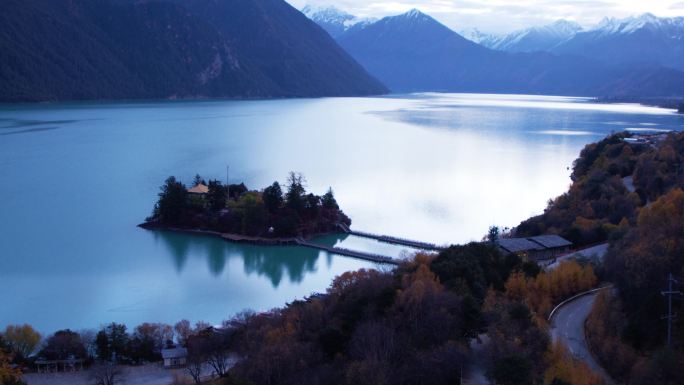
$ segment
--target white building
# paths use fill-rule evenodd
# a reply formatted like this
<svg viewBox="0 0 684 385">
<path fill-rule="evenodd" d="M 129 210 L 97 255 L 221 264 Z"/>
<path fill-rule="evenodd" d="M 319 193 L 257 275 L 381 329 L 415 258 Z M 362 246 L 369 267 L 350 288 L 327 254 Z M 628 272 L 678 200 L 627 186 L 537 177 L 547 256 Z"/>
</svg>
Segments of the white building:
<svg viewBox="0 0 684 385">
<path fill-rule="evenodd" d="M 187 361 L 187 348 L 176 346 L 171 348 L 165 348 L 161 351 L 165 369 L 166 368 L 173 368 L 182 367 L 186 365 Z"/>
</svg>

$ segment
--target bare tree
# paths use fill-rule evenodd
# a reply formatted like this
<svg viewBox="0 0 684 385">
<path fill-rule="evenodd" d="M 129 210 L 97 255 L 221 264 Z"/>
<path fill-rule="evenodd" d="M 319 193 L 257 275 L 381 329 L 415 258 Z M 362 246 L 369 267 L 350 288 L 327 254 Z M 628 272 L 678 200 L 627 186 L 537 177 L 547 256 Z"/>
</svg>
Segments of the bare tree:
<svg viewBox="0 0 684 385">
<path fill-rule="evenodd" d="M 188 349 L 189 361 L 196 361 L 194 371 L 200 370 L 201 363 L 207 363 L 218 377 L 225 377 L 230 367 L 230 355 L 229 351 L 230 337 L 230 333 L 224 330 L 218 330 L 211 328 L 203 331 L 196 335 L 191 336 L 188 340 Z"/>
<path fill-rule="evenodd" d="M 230 359 L 229 361 L 230 356 L 227 350 L 221 349 L 215 349 L 208 355 L 208 359 L 207 361 L 213 369 L 215 373 L 218 377 L 223 377 L 227 374 L 229 367 Z"/>
<path fill-rule="evenodd" d="M 175 324 L 174 328 L 178 343 L 184 346 L 187 344 L 188 337 L 192 334 L 192 328 L 190 323 L 187 319 L 183 319 Z"/>
<path fill-rule="evenodd" d="M 202 371 L 204 364 L 204 357 L 198 354 L 189 354 L 187 359 L 186 370 L 193 379 L 196 385 L 201 385 L 201 379 Z"/>
<path fill-rule="evenodd" d="M 124 371 L 120 367 L 115 364 L 111 363 L 106 363 L 95 366 L 91 369 L 90 382 L 93 385 L 113 385 L 120 384 L 124 381 L 125 375 Z"/>
<path fill-rule="evenodd" d="M 97 355 L 97 350 L 95 342 L 96 340 L 97 331 L 93 329 L 83 329 L 79 331 L 79 333 L 83 344 L 89 357 L 93 357 Z"/>
</svg>

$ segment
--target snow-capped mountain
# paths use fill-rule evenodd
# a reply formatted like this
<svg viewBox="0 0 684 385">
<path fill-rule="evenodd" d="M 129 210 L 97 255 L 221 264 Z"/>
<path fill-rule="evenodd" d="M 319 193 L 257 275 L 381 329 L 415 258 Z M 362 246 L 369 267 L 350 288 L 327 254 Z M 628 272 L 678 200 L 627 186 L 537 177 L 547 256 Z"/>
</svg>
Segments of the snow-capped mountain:
<svg viewBox="0 0 684 385">
<path fill-rule="evenodd" d="M 654 31 L 667 32 L 681 32 L 684 27 L 684 17 L 668 18 L 659 18 L 652 14 L 648 13 L 638 16 L 633 16 L 625 19 L 605 18 L 595 27 L 588 32 L 596 32 L 603 36 L 619 34 L 631 34 L 643 29 L 649 29 Z"/>
<path fill-rule="evenodd" d="M 471 28 L 467 29 L 464 29 L 456 32 L 465 38 L 471 41 L 479 44 L 489 48 L 494 44 L 501 39 L 500 35 L 486 33 L 481 31 L 477 28 Z"/>
<path fill-rule="evenodd" d="M 575 22 L 564 20 L 559 20 L 551 24 L 543 26 L 524 29 L 502 36 L 488 36 L 484 34 L 479 43 L 489 48 L 503 51 L 514 52 L 526 52 L 549 51 L 573 37 L 582 30 L 581 26 Z"/>
<path fill-rule="evenodd" d="M 584 32 L 577 33 L 574 37 L 556 47 L 552 51 L 558 53 L 567 53 L 583 55 L 598 59 L 611 64 L 619 64 L 660 65 L 684 70 L 684 17 L 668 18 L 660 18 L 648 13 L 643 15 L 621 19 L 607 18 L 593 28 Z"/>
<path fill-rule="evenodd" d="M 371 19 L 359 18 L 333 6 L 323 7 L 318 7 L 307 5 L 300 11 L 303 13 L 310 19 L 316 23 L 329 33 L 335 39 L 350 29 L 363 27 L 375 21 L 375 19 Z"/>
<path fill-rule="evenodd" d="M 627 95 L 655 96 L 681 94 L 684 84 L 684 72 L 659 67 L 619 68 L 577 55 L 556 55 L 546 52 L 506 52 L 489 49 L 463 37 L 433 18 L 416 10 L 404 14 L 384 18 L 362 29 L 349 30 L 337 39 L 338 43 L 372 74 L 395 92 L 437 91 L 456 92 L 527 93 L 533 94 L 622 96 Z M 573 30 L 572 25 L 557 22 L 556 30 Z"/>
</svg>

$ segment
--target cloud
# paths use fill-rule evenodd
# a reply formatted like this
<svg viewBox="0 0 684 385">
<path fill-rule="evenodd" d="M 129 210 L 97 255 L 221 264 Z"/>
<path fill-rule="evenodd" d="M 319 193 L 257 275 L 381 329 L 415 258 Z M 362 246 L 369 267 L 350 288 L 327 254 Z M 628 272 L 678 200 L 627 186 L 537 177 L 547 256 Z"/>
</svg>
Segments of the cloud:
<svg viewBox="0 0 684 385">
<path fill-rule="evenodd" d="M 532 26 L 541 25 L 560 19 L 574 20 L 586 27 L 593 26 L 604 17 L 613 17 L 622 18 L 647 12 L 665 17 L 684 16 L 684 1 L 677 0 L 543 0 L 389 0 L 288 0 L 294 6 L 301 9 L 304 5 L 325 6 L 333 5 L 348 12 L 361 17 L 381 17 L 398 14 L 416 8 L 434 17 L 454 30 L 477 28 L 485 32 L 502 33 Z"/>
</svg>

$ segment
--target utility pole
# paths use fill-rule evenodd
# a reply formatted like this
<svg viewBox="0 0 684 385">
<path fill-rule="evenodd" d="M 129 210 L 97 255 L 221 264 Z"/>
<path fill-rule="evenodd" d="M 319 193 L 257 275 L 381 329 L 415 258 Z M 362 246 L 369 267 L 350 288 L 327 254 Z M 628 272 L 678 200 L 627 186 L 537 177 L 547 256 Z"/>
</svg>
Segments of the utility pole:
<svg viewBox="0 0 684 385">
<path fill-rule="evenodd" d="M 668 296 L 668 314 L 661 319 L 668 319 L 667 342 L 668 349 L 671 345 L 672 320 L 677 316 L 672 314 L 672 295 L 682 295 L 682 292 L 678 290 L 673 290 L 673 283 L 679 283 L 673 277 L 671 272 L 668 278 L 668 291 L 660 292 L 664 296 Z"/>
<path fill-rule="evenodd" d="M 229 186 L 229 165 L 227 165 L 226 168 L 226 186 Z"/>
</svg>

